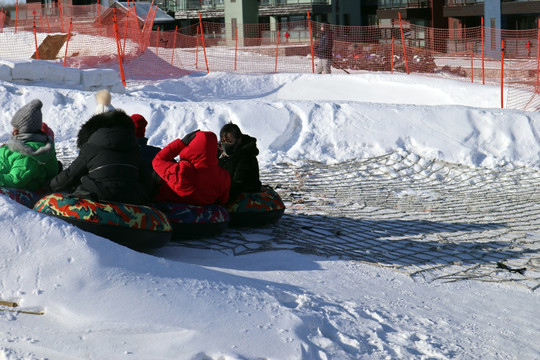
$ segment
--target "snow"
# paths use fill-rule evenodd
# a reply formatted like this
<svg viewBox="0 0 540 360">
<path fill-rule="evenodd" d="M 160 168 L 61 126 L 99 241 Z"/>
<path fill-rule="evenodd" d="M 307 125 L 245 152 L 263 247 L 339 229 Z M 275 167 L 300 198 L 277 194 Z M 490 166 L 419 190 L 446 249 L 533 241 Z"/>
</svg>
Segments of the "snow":
<svg viewBox="0 0 540 360">
<path fill-rule="evenodd" d="M 86 90 L 98 90 L 106 88 L 113 92 L 124 92 L 125 89 L 122 84 L 119 74 L 114 69 L 88 69 L 82 70 L 74 68 L 60 66 L 56 63 L 37 60 L 20 60 L 14 61 L 0 60 L 0 80 L 18 83 L 26 83 L 47 82 L 55 84 L 66 85 L 76 88 Z"/>
<path fill-rule="evenodd" d="M 391 269 L 348 260 L 280 251 L 231 256 L 215 251 L 169 246 L 150 254 L 139 253 L 78 229 L 58 219 L 46 217 L 0 195 L 1 299 L 18 301 L 22 307 L 46 312 L 41 316 L 0 311 L 0 359 L 299 359 L 533 359 L 540 353 L 539 292 L 505 284 L 463 280 L 456 282 L 423 282 Z M 149 84 L 132 84 L 122 93 L 113 93 L 113 105 L 130 113 L 142 113 L 148 120 L 147 134 L 152 145 L 162 146 L 196 128 L 218 132 L 228 120 L 237 123 L 244 132 L 258 138 L 260 166 L 266 170 L 283 161 L 299 165 L 311 160 L 331 164 L 357 159 L 367 159 L 401 149 L 425 159 L 435 159 L 476 168 L 496 168 L 502 164 L 538 168 L 540 114 L 500 108 L 500 89 L 453 80 L 401 74 L 287 74 L 247 75 L 210 72 Z M 0 82 L 0 142 L 8 141 L 11 131 L 9 121 L 17 109 L 36 97 L 43 101 L 44 120 L 55 131 L 58 156 L 73 157 L 78 129 L 92 114 L 96 106 L 94 93 L 75 85 L 34 79 L 31 83 Z"/>
</svg>

